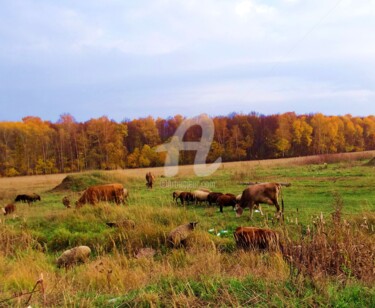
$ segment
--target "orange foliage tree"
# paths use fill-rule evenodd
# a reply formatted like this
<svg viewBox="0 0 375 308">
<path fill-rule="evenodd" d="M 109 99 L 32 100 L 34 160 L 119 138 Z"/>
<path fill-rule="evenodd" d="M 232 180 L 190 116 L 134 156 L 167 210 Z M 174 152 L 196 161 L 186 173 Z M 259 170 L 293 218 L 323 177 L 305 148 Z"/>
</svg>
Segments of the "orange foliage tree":
<svg viewBox="0 0 375 308">
<path fill-rule="evenodd" d="M 0 122 L 0 176 L 8 176 L 79 171 L 94 169 L 110 169 L 160 166 L 164 164 L 165 154 L 155 152 L 156 146 L 169 140 L 184 119 L 180 114 L 166 119 L 149 117 L 123 121 L 119 124 L 105 116 L 82 123 L 78 122 L 69 114 L 63 114 L 55 124 L 36 117 L 24 117 L 21 122 Z M 267 116 L 254 113 L 246 114 L 233 114 L 226 116 L 212 117 L 215 127 L 214 139 L 206 162 L 213 162 L 219 157 L 226 161 L 259 159 L 368 150 L 375 150 L 375 117 L 371 115 L 366 117 L 340 116 L 326 116 L 320 113 L 307 115 L 298 115 L 293 112 Z M 193 126 L 185 132 L 184 141 L 199 141 L 203 130 L 198 126 Z M 180 152 L 180 164 L 194 163 L 195 151 Z"/>
</svg>

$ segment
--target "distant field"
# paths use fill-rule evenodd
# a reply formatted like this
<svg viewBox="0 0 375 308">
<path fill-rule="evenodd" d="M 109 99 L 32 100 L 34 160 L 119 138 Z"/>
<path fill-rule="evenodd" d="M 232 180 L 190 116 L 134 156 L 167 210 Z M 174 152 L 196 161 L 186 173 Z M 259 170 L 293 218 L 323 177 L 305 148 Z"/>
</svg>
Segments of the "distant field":
<svg viewBox="0 0 375 308">
<path fill-rule="evenodd" d="M 368 159 L 375 156 L 375 151 L 367 151 L 365 152 L 320 155 L 289 158 L 250 161 L 232 162 L 223 163 L 221 169 L 229 169 L 233 171 L 241 171 L 246 172 L 246 169 L 253 169 L 257 167 L 265 167 L 263 168 L 282 166 L 293 166 L 324 163 L 324 162 L 347 161 L 362 159 Z M 60 183 L 65 178 L 67 174 L 53 174 L 51 175 L 21 176 L 8 178 L 6 177 L 0 178 L 0 199 L 4 194 L 7 195 L 15 194 L 21 191 L 30 191 L 41 192 L 47 189 L 51 189 Z M 105 171 L 108 173 L 127 178 L 144 178 L 146 172 L 150 170 L 156 175 L 160 176 L 164 174 L 164 167 L 158 167 L 154 168 L 149 168 L 129 169 L 118 171 Z M 179 166 L 179 177 L 190 176 L 194 175 L 193 165 L 185 165 L 183 166 Z"/>
<path fill-rule="evenodd" d="M 309 306 L 324 305 L 339 306 L 347 304 L 364 306 L 375 305 L 375 272 L 354 276 L 342 268 L 343 276 L 326 277 L 324 273 L 317 272 L 317 277 L 305 275 L 291 278 L 288 264 L 278 255 L 236 251 L 232 234 L 237 226 L 252 226 L 267 227 L 277 230 L 291 241 L 299 241 L 310 229 L 318 232 L 317 219 L 323 215 L 326 228 L 332 228 L 332 212 L 341 204 L 340 216 L 342 221 L 349 222 L 364 243 L 375 241 L 375 167 L 363 165 L 375 156 L 374 152 L 369 152 L 260 161 L 225 163 L 215 174 L 200 179 L 194 175 L 192 166 L 181 166 L 179 175 L 172 178 L 162 177 L 163 168 L 123 170 L 85 173 L 89 179 L 123 183 L 130 193 L 128 205 L 119 207 L 111 204 L 103 204 L 93 207 L 87 205 L 78 210 L 64 208 L 60 200 L 67 194 L 74 202 L 79 198 L 78 192 L 71 190 L 50 192 L 68 175 L 64 174 L 8 178 L 0 178 L 0 201 L 3 205 L 13 200 L 16 194 L 24 192 L 38 192 L 43 200 L 30 206 L 18 202 L 16 214 L 0 219 L 0 302 L 18 293 L 31 290 L 40 273 L 44 274 L 47 286 L 46 291 L 47 306 L 107 307 L 154 306 L 198 307 L 203 306 Z M 248 210 L 238 219 L 231 208 L 225 208 L 221 214 L 215 206 L 196 205 L 180 206 L 172 202 L 172 192 L 177 189 L 193 190 L 202 186 L 209 187 L 213 190 L 238 194 L 247 186 L 242 183 L 247 181 L 269 182 L 291 182 L 291 187 L 282 189 L 285 206 L 285 220 L 283 225 L 273 219 L 276 208 L 264 205 L 265 217 L 256 212 L 250 222 Z M 64 250 L 77 245 L 89 245 L 94 252 L 90 262 L 66 272 L 55 267 L 54 260 Z M 165 237 L 172 228 L 190 221 L 199 221 L 198 226 L 186 250 L 166 248 Z M 117 220 L 129 217 L 136 222 L 135 230 L 121 231 L 107 227 L 104 222 Z M 156 256 L 150 259 L 135 259 L 134 255 L 142 246 L 156 249 Z M 144 175 L 150 170 L 158 176 L 153 190 L 146 189 Z M 24 297 L 20 301 L 12 300 L 2 304 L 11 307 L 26 303 Z M 365 253 L 364 257 L 374 261 L 367 264 L 375 270 L 375 258 Z M 35 294 L 34 306 L 42 306 L 41 296 Z M 73 174 L 79 178 L 83 174 Z"/>
</svg>

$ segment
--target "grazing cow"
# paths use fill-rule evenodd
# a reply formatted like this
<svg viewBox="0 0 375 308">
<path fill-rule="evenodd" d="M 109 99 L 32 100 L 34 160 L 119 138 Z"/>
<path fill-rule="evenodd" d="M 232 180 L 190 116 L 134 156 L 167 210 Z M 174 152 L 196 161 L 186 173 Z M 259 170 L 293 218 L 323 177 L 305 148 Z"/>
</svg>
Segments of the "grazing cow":
<svg viewBox="0 0 375 308">
<path fill-rule="evenodd" d="M 153 184 L 155 180 L 155 176 L 150 172 L 147 172 L 149 173 L 146 173 L 146 182 L 147 180 L 146 186 L 151 189 L 153 188 Z"/>
<path fill-rule="evenodd" d="M 209 192 L 204 191 L 200 190 L 196 190 L 192 192 L 193 198 L 194 196 L 195 204 L 199 203 L 199 204 L 203 202 L 207 202 L 207 198 L 209 194 Z"/>
<path fill-rule="evenodd" d="M 31 196 L 31 202 L 40 201 L 41 201 L 41 199 L 40 195 L 36 194 L 37 193 L 33 193 L 29 196 Z"/>
<path fill-rule="evenodd" d="M 91 249 L 87 246 L 79 246 L 65 251 L 56 261 L 57 267 L 59 268 L 63 267 L 68 268 L 78 263 L 84 263 L 89 257 L 91 253 Z"/>
<path fill-rule="evenodd" d="M 232 206 L 234 210 L 237 202 L 236 200 L 236 196 L 231 194 L 225 194 L 220 196 L 219 196 L 217 200 L 217 203 L 220 208 L 220 212 L 223 213 L 223 207 L 226 206 Z"/>
<path fill-rule="evenodd" d="M 261 203 L 263 203 L 271 205 L 275 205 L 277 212 L 277 216 L 281 217 L 284 210 L 284 203 L 282 199 L 282 211 L 280 211 L 280 207 L 278 201 L 279 194 L 281 193 L 281 185 L 277 183 L 262 183 L 260 184 L 252 185 L 247 188 L 243 191 L 242 196 L 240 200 L 236 205 L 236 216 L 239 217 L 242 215 L 244 208 L 248 207 L 250 211 L 250 219 L 253 215 L 253 208 Z"/>
<path fill-rule="evenodd" d="M 210 206 L 214 203 L 217 203 L 217 199 L 222 195 L 224 194 L 220 192 L 212 192 L 208 194 L 207 199 L 208 202 Z"/>
<path fill-rule="evenodd" d="M 280 241 L 278 233 L 272 230 L 268 229 L 253 227 L 237 227 L 234 233 L 234 237 L 238 248 L 246 250 L 254 250 L 283 251 L 283 247 Z"/>
<path fill-rule="evenodd" d="M 3 211 L 4 215 L 6 215 L 10 214 L 14 212 L 16 208 L 14 204 L 10 204 L 6 205 L 3 209 L 2 207 L 2 213 Z"/>
<path fill-rule="evenodd" d="M 254 207 L 255 208 L 257 208 L 260 212 L 262 216 L 264 215 L 262 211 L 261 205 L 258 203 L 259 204 L 255 204 Z M 241 199 L 242 195 L 242 193 L 236 196 L 236 203 L 239 203 Z"/>
<path fill-rule="evenodd" d="M 173 201 L 175 201 L 177 204 L 178 200 L 178 199 L 180 195 L 183 191 L 175 191 L 172 193 Z"/>
<path fill-rule="evenodd" d="M 21 202 L 25 203 L 27 202 L 29 204 L 37 201 L 41 201 L 41 196 L 35 193 L 31 193 L 33 194 L 21 194 L 16 196 L 15 201 L 16 202 Z"/>
<path fill-rule="evenodd" d="M 186 244 L 186 240 L 193 231 L 195 228 L 198 222 L 190 222 L 190 223 L 178 226 L 178 227 L 172 230 L 169 234 L 167 238 L 167 243 L 170 247 L 174 247 L 185 246 Z"/>
<path fill-rule="evenodd" d="M 176 201 L 177 204 L 177 199 L 180 199 L 181 204 L 184 205 L 186 201 L 189 206 L 189 203 L 194 201 L 194 197 L 192 193 L 188 192 L 181 192 L 177 198 Z"/>
<path fill-rule="evenodd" d="M 125 204 L 124 189 L 123 185 L 118 183 L 113 184 L 99 185 L 90 187 L 85 190 L 82 195 L 76 203 L 76 207 L 78 208 L 87 203 L 94 205 L 101 201 L 114 202 L 118 205 L 121 203 Z"/>
<path fill-rule="evenodd" d="M 23 194 L 18 194 L 20 195 L 17 195 L 14 201 L 17 202 L 23 202 L 23 203 L 27 202 L 27 195 Z"/>
</svg>

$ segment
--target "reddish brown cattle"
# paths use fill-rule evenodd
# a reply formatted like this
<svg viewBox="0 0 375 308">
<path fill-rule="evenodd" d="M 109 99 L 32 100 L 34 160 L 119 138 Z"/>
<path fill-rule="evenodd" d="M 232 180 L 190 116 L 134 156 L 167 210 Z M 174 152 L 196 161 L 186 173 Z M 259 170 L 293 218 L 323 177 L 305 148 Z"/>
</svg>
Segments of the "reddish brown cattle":
<svg viewBox="0 0 375 308">
<path fill-rule="evenodd" d="M 234 206 L 235 207 L 237 202 L 236 200 L 236 196 L 235 196 L 231 194 L 224 194 L 219 197 L 218 196 L 217 203 L 220 208 L 220 212 L 222 213 L 223 211 L 223 207 L 226 206 L 232 206 L 234 210 Z"/>
<path fill-rule="evenodd" d="M 180 199 L 182 205 L 184 205 L 186 201 L 188 205 L 189 203 L 194 201 L 194 197 L 192 193 L 188 192 L 181 192 L 177 198 L 176 197 L 176 202 L 177 204 L 177 199 Z"/>
<path fill-rule="evenodd" d="M 217 203 L 217 199 L 222 195 L 224 194 L 220 192 L 212 192 L 210 193 L 209 193 L 207 197 L 207 202 L 208 200 L 209 205 L 212 205 L 212 203 Z"/>
<path fill-rule="evenodd" d="M 263 217 L 263 215 L 264 215 L 262 211 L 262 209 L 260 205 L 261 204 L 255 204 L 255 205 L 254 207 L 258 209 Z M 236 199 L 237 203 L 239 203 L 241 199 L 242 195 L 242 193 L 238 195 L 237 194 Z"/>
<path fill-rule="evenodd" d="M 147 180 L 146 186 L 151 189 L 153 188 L 153 184 L 155 180 L 155 176 L 150 172 L 147 172 L 149 173 L 146 173 L 146 182 Z"/>
<path fill-rule="evenodd" d="M 238 227 L 234 233 L 234 237 L 238 248 L 246 250 L 254 250 L 283 251 L 283 248 L 280 242 L 279 234 L 273 230 L 253 227 Z"/>
<path fill-rule="evenodd" d="M 87 203 L 94 205 L 101 201 L 114 202 L 118 205 L 121 203 L 125 203 L 124 189 L 123 185 L 118 183 L 113 184 L 99 185 L 90 187 L 85 190 L 80 198 L 76 203 L 76 207 L 79 207 Z"/>
<path fill-rule="evenodd" d="M 4 215 L 6 215 L 10 214 L 14 212 L 16 208 L 14 204 L 10 204 L 6 205 L 3 209 L 2 207 L 2 213 L 3 211 Z"/>
<path fill-rule="evenodd" d="M 242 196 L 240 200 L 236 205 L 236 211 L 237 217 L 241 216 L 245 208 L 248 207 L 250 211 L 250 217 L 252 218 L 253 214 L 253 210 L 256 205 L 263 203 L 271 205 L 275 205 L 277 212 L 277 216 L 278 214 L 279 218 L 284 210 L 284 204 L 282 199 L 282 210 L 281 212 L 278 200 L 279 195 L 281 192 L 281 185 L 277 183 L 262 183 L 260 184 L 252 185 L 247 188 L 243 191 Z"/>
</svg>

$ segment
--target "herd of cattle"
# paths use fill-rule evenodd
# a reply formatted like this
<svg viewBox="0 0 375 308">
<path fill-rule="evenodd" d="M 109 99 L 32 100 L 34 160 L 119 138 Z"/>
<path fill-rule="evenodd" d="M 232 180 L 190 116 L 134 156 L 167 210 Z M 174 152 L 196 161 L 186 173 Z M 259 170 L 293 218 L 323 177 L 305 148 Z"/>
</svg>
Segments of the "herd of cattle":
<svg viewBox="0 0 375 308">
<path fill-rule="evenodd" d="M 250 185 L 240 194 L 236 196 L 236 195 L 230 193 L 212 192 L 206 189 L 200 189 L 192 192 L 180 191 L 174 191 L 172 196 L 177 205 L 179 200 L 182 205 L 193 203 L 196 204 L 206 203 L 210 205 L 215 204 L 220 207 L 220 212 L 223 212 L 223 207 L 231 206 L 236 212 L 237 217 L 241 216 L 245 208 L 249 208 L 251 217 L 252 219 L 254 209 L 257 208 L 263 216 L 262 208 L 260 204 L 264 204 L 275 205 L 277 212 L 277 216 L 280 218 L 284 209 L 284 204 L 281 197 L 282 204 L 282 208 L 280 208 L 279 201 L 279 197 L 281 193 L 281 184 L 277 183 L 259 183 L 261 184 Z"/>
<path fill-rule="evenodd" d="M 249 208 L 250 212 L 250 217 L 252 218 L 255 207 L 263 214 L 260 204 L 267 204 L 276 206 L 276 216 L 280 219 L 284 210 L 284 204 L 281 197 L 282 205 L 280 209 L 279 199 L 281 192 L 281 183 L 258 183 L 250 186 L 243 190 L 242 194 L 236 195 L 230 193 L 212 192 L 206 189 L 200 189 L 192 192 L 182 191 L 173 191 L 172 196 L 173 200 L 176 204 L 189 205 L 190 203 L 199 204 L 205 203 L 209 205 L 216 205 L 220 208 L 220 212 L 223 212 L 223 208 L 230 206 L 235 209 L 237 217 L 241 216 L 245 208 Z M 246 249 L 269 250 L 283 250 L 278 235 L 274 230 L 251 227 L 238 227 L 233 234 L 238 248 Z M 75 203 L 77 209 L 81 208 L 84 204 L 89 204 L 94 205 L 103 201 L 108 202 L 112 202 L 118 205 L 125 204 L 129 195 L 128 190 L 119 183 L 111 183 L 113 184 L 97 185 L 89 187 L 82 193 L 80 197 Z M 190 222 L 190 223 L 179 226 L 170 232 L 167 238 L 167 244 L 171 247 L 176 247 L 185 246 L 187 239 L 196 226 L 198 222 Z M 75 263 L 82 262 L 88 257 L 91 252 L 90 248 L 86 246 L 79 246 L 64 252 L 57 261 L 57 265 L 67 267 Z M 27 202 L 29 205 L 34 202 L 42 200 L 40 196 L 34 193 L 17 195 L 15 202 Z M 130 220 L 125 220 L 120 222 L 106 222 L 109 227 L 127 228 L 135 228 L 135 223 Z M 5 216 L 14 212 L 16 208 L 14 202 L 1 208 Z M 149 171 L 146 175 L 146 186 L 152 190 L 155 176 Z M 62 200 L 65 207 L 71 208 L 71 200 L 66 196 Z"/>
<path fill-rule="evenodd" d="M 14 201 L 15 202 L 19 202 L 28 203 L 29 205 L 37 201 L 41 201 L 41 196 L 35 193 L 31 193 L 33 194 L 21 194 L 17 195 Z M 8 215 L 12 213 L 16 210 L 16 206 L 14 203 L 10 203 L 1 209 L 4 215 Z"/>
</svg>

